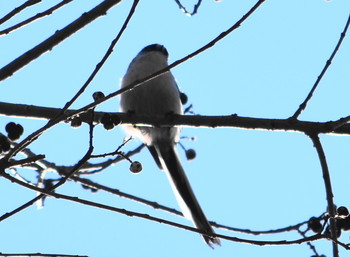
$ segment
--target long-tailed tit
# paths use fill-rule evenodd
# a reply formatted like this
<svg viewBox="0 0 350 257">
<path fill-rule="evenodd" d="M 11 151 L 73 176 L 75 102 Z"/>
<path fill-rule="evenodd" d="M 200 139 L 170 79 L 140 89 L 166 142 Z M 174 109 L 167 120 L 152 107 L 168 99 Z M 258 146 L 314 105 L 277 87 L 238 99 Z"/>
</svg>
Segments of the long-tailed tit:
<svg viewBox="0 0 350 257">
<path fill-rule="evenodd" d="M 165 170 L 178 202 L 185 217 L 193 221 L 194 225 L 203 232 L 202 236 L 207 244 L 212 247 L 215 244 L 221 245 L 219 239 L 210 235 L 214 232 L 199 204 L 192 190 L 189 182 L 183 169 L 176 150 L 176 143 L 179 139 L 179 128 L 175 127 L 157 127 L 135 126 L 127 126 L 126 129 L 131 135 L 139 138 L 147 145 L 159 168 Z M 126 92 L 121 95 L 121 111 L 145 115 L 160 115 L 183 114 L 182 105 L 180 99 L 179 89 L 171 72 L 167 72 L 162 75 L 149 81 L 130 91 Z M 136 81 L 144 78 L 166 67 L 167 66 L 168 52 L 164 46 L 158 44 L 154 44 L 146 47 L 132 60 L 124 77 L 121 86 L 124 87 Z"/>
</svg>

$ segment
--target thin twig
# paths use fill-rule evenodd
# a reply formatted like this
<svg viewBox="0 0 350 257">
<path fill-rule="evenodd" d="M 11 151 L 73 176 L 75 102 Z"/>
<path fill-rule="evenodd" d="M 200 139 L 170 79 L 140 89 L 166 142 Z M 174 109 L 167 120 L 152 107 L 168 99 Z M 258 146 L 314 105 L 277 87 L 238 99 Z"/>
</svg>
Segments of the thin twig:
<svg viewBox="0 0 350 257">
<path fill-rule="evenodd" d="M 1 31 L 0 32 L 0 36 L 3 35 L 7 34 L 28 24 L 32 22 L 45 16 L 47 16 L 51 14 L 56 10 L 72 1 L 73 0 L 64 0 L 50 8 L 43 12 L 37 14 L 19 23 Z"/>
<path fill-rule="evenodd" d="M 66 103 L 66 104 L 63 108 L 61 113 L 65 112 L 75 101 L 85 90 L 102 67 L 112 53 L 115 46 L 119 40 L 123 33 L 127 27 L 134 13 L 139 2 L 139 0 L 134 0 L 133 4 L 129 12 L 129 13 L 116 37 L 111 43 L 107 51 L 100 62 L 97 64 L 95 69 L 81 88 L 70 101 Z"/>
<path fill-rule="evenodd" d="M 1 162 L 3 161 L 0 161 L 0 169 L 5 169 L 11 167 L 17 166 L 21 166 L 44 159 L 45 157 L 45 155 L 34 155 L 36 156 L 31 156 L 31 157 L 19 160 L 15 160 L 4 163 Z"/>
<path fill-rule="evenodd" d="M 150 215 L 137 212 L 130 211 L 123 209 L 102 204 L 79 198 L 61 194 L 50 191 L 45 190 L 31 185 L 16 179 L 6 173 L 2 176 L 10 181 L 23 186 L 30 189 L 41 192 L 42 194 L 46 194 L 57 198 L 75 202 L 86 205 L 119 213 L 127 216 L 140 218 L 168 225 L 196 233 L 203 234 L 202 230 L 167 220 L 155 217 Z M 265 241 L 252 240 L 219 234 L 208 235 L 210 236 L 214 236 L 223 239 L 231 241 L 243 243 L 263 246 L 264 245 L 288 245 L 299 244 L 322 239 L 327 237 L 324 235 L 319 234 L 308 237 L 292 240 Z"/>
<path fill-rule="evenodd" d="M 0 24 L 2 24 L 7 21 L 26 8 L 33 5 L 38 3 L 42 1 L 43 0 L 29 0 L 27 1 L 7 14 L 2 18 L 0 20 Z"/>
<path fill-rule="evenodd" d="M 93 151 L 93 147 L 90 142 L 90 147 L 87 152 L 84 156 L 70 171 L 66 176 L 62 177 L 60 181 L 54 185 L 49 189 L 43 189 L 40 194 L 31 200 L 21 206 L 10 212 L 5 214 L 0 217 L 0 222 L 10 217 L 28 207 L 47 195 L 47 192 L 53 191 L 65 183 L 75 172 L 79 170 L 81 166 L 82 166 L 87 162 L 91 155 Z M 0 176 L 2 176 L 8 179 L 10 179 L 10 175 L 6 174 L 4 170 L 0 170 Z M 92 141 L 92 134 L 93 126 L 91 122 L 89 134 L 90 140 L 91 143 Z M 21 181 L 22 185 L 24 184 L 29 186 L 33 186 L 31 185 Z"/>
<path fill-rule="evenodd" d="M 101 16 L 105 15 L 108 10 L 120 2 L 122 0 L 105 0 L 94 8 L 84 14 L 73 22 L 62 29 L 56 31 L 53 35 L 30 50 L 20 56 L 2 68 L 0 70 L 0 81 L 1 81 L 9 77 L 14 73 L 29 63 L 54 47 L 85 26 L 97 18 Z"/>
<path fill-rule="evenodd" d="M 331 65 L 332 61 L 340 47 L 348 29 L 350 22 L 350 14 L 349 16 L 343 31 L 341 34 L 337 44 L 330 57 L 327 61 L 323 69 L 317 79 L 311 90 L 304 101 L 299 107 L 292 117 L 290 118 L 297 119 L 298 117 L 301 113 L 306 107 L 309 100 L 312 98 L 313 94 L 320 82 L 330 65 Z"/>
<path fill-rule="evenodd" d="M 109 193 L 116 195 L 120 197 L 134 201 L 145 205 L 150 206 L 155 209 L 161 210 L 173 214 L 180 216 L 183 216 L 182 212 L 179 211 L 173 208 L 168 207 L 157 203 L 157 202 L 147 200 L 143 198 L 139 197 L 120 191 L 121 190 L 111 188 L 94 182 L 88 179 L 81 178 L 76 176 L 72 176 L 70 179 L 74 181 L 90 187 L 95 189 L 102 190 Z"/>
<path fill-rule="evenodd" d="M 179 0 L 175 0 L 176 4 L 179 6 L 180 10 L 184 12 L 186 15 L 191 16 L 195 15 L 197 12 L 199 7 L 200 7 L 202 0 L 198 0 L 197 4 L 195 4 L 192 12 L 188 12 L 186 8 L 183 6 Z"/>
<path fill-rule="evenodd" d="M 333 241 L 333 257 L 339 257 L 338 246 L 336 242 L 337 238 L 337 230 L 335 220 L 335 206 L 333 202 L 333 195 L 331 181 L 328 167 L 325 154 L 321 143 L 318 134 L 310 134 L 307 136 L 309 136 L 313 143 L 315 148 L 316 148 L 322 169 L 323 177 L 325 185 L 326 193 L 327 197 L 328 211 L 330 218 L 330 223 L 331 237 Z"/>
</svg>

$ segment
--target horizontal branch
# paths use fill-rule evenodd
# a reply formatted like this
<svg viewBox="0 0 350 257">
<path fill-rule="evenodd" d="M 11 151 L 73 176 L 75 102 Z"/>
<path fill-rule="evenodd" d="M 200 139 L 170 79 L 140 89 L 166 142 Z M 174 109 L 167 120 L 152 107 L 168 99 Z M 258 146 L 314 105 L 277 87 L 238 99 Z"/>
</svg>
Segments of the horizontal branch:
<svg viewBox="0 0 350 257">
<path fill-rule="evenodd" d="M 350 117 L 342 118 L 336 121 L 320 122 L 301 121 L 296 119 L 270 119 L 260 118 L 242 117 L 235 114 L 224 116 L 207 116 L 197 115 L 193 116 L 187 115 L 149 116 L 121 113 L 108 113 L 112 115 L 118 115 L 122 124 L 136 124 L 150 126 L 150 125 L 159 126 L 178 126 L 220 128 L 218 127 L 249 129 L 291 131 L 305 133 L 320 133 L 327 134 L 331 133 L 335 134 L 350 135 L 350 124 L 346 124 Z M 0 102 L 0 115 L 28 118 L 47 119 L 53 119 L 60 113 L 61 109 L 35 106 L 31 105 L 15 104 Z M 83 122 L 89 122 L 92 117 L 83 112 L 80 116 Z M 77 114 L 77 110 L 67 110 L 65 113 L 67 119 Z M 95 122 L 98 123 L 105 112 L 96 112 L 94 116 Z"/>
</svg>

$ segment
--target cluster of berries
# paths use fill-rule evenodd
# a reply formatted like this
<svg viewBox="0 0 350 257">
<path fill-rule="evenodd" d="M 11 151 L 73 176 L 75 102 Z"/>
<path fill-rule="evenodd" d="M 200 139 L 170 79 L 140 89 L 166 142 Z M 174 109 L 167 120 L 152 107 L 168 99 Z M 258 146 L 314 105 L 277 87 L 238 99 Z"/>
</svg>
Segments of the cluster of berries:
<svg viewBox="0 0 350 257">
<path fill-rule="evenodd" d="M 337 231 L 337 237 L 340 237 L 341 233 L 341 231 L 346 231 L 350 230 L 350 217 L 348 209 L 344 206 L 341 206 L 337 208 L 335 220 Z M 321 218 L 312 217 L 308 222 L 308 225 L 309 229 L 316 233 L 321 233 L 323 229 L 323 225 L 321 223 Z M 325 236 L 326 235 L 330 235 L 330 229 L 329 224 L 324 231 Z"/>
<path fill-rule="evenodd" d="M 7 133 L 7 137 L 3 135 L 0 135 L 0 153 L 5 153 L 9 151 L 11 147 L 10 141 L 14 141 L 18 140 L 23 133 L 23 127 L 19 124 L 13 123 L 15 122 L 9 122 L 5 127 L 5 129 Z"/>
</svg>

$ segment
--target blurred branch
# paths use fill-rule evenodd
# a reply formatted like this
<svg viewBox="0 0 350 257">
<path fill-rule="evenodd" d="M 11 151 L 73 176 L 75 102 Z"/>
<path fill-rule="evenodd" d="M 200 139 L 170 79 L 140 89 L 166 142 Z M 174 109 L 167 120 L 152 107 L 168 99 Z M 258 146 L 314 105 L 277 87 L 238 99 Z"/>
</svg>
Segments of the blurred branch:
<svg viewBox="0 0 350 257">
<path fill-rule="evenodd" d="M 337 229 L 335 219 L 335 206 L 333 202 L 333 200 L 334 194 L 333 196 L 331 181 L 328 167 L 325 154 L 322 145 L 318 136 L 318 134 L 309 134 L 309 136 L 313 143 L 315 148 L 316 148 L 322 169 L 323 177 L 325 185 L 326 193 L 327 197 L 328 211 L 330 218 L 330 224 L 331 238 L 333 242 L 333 257 L 338 257 L 339 255 L 337 242 Z"/>
<path fill-rule="evenodd" d="M 38 3 L 42 1 L 43 0 L 29 0 L 27 1 L 7 14 L 2 18 L 0 20 L 0 24 L 2 24 L 7 21 L 26 8 L 33 5 Z"/>
<path fill-rule="evenodd" d="M 57 31 L 50 37 L 8 64 L 0 69 L 0 81 L 5 79 L 9 77 L 14 73 L 29 63 L 37 58 L 44 53 L 50 50 L 57 45 L 82 28 L 97 18 L 106 14 L 107 11 L 115 5 L 119 3 L 122 0 L 105 0 L 94 8 L 84 14 L 73 22 L 62 29 Z"/>
<path fill-rule="evenodd" d="M 311 90 L 308 95 L 304 101 L 299 107 L 298 109 L 291 118 L 295 119 L 299 118 L 298 117 L 301 113 L 306 107 L 309 100 L 312 98 L 313 94 L 320 82 L 330 65 L 331 65 L 332 61 L 340 47 L 348 29 L 350 22 L 350 14 L 349 16 L 343 31 L 341 34 L 337 44 L 330 57 L 327 61 L 323 69 L 317 79 Z"/>
<path fill-rule="evenodd" d="M 159 116 L 148 116 L 123 113 L 108 113 L 111 115 L 118 115 L 122 124 L 137 124 L 149 126 L 174 126 L 203 127 L 214 128 L 227 127 L 245 129 L 255 129 L 276 131 L 291 131 L 305 133 L 339 134 L 346 135 L 350 135 L 350 124 L 346 124 L 350 120 L 350 116 L 339 119 L 335 121 L 321 122 L 316 122 L 302 121 L 295 119 L 271 119 L 244 117 L 239 116 L 235 114 L 231 115 L 223 116 L 185 115 Z M 12 104 L 0 102 L 0 115 L 13 116 L 17 117 L 32 118 L 51 119 L 57 116 L 62 110 L 58 108 L 41 107 L 32 105 Z M 83 122 L 89 122 L 89 116 L 85 113 L 81 113 L 81 110 L 67 110 L 60 120 L 62 122 L 66 118 L 74 116 L 78 113 Z M 101 118 L 106 112 L 95 112 L 94 122 L 99 123 Z"/>
<path fill-rule="evenodd" d="M 6 34 L 7 34 L 28 24 L 32 22 L 45 16 L 47 16 L 51 14 L 56 10 L 72 1 L 73 0 L 64 0 L 52 7 L 43 12 L 37 14 L 21 22 L 6 29 L 0 31 L 0 36 Z"/>
</svg>

